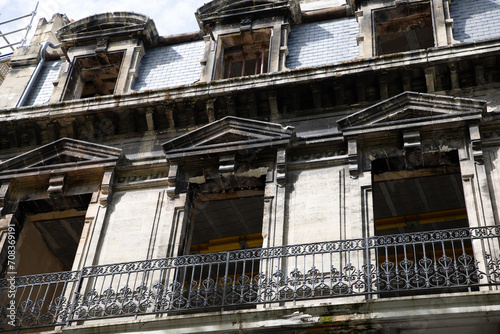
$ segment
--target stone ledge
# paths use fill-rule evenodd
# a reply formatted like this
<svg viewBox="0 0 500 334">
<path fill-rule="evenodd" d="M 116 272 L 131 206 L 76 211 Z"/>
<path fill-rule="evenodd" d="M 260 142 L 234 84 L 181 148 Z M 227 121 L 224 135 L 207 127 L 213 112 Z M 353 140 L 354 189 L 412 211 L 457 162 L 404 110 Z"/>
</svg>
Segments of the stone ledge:
<svg viewBox="0 0 500 334">
<path fill-rule="evenodd" d="M 227 311 L 169 316 L 165 315 L 153 315 L 139 316 L 136 321 L 130 318 L 97 320 L 81 325 L 66 327 L 56 332 L 87 333 L 96 331 L 100 333 L 145 332 L 168 334 L 172 333 L 231 333 L 271 331 L 278 334 L 282 330 L 301 329 L 309 330 L 316 329 L 339 329 L 352 331 L 359 330 L 364 333 L 378 333 L 384 330 L 399 328 L 412 329 L 420 329 L 430 327 L 442 327 L 479 324 L 500 322 L 500 291 L 480 291 L 482 292 L 441 294 L 365 300 L 344 298 L 336 299 L 314 305 L 284 306 L 257 309 L 234 311 Z"/>
</svg>

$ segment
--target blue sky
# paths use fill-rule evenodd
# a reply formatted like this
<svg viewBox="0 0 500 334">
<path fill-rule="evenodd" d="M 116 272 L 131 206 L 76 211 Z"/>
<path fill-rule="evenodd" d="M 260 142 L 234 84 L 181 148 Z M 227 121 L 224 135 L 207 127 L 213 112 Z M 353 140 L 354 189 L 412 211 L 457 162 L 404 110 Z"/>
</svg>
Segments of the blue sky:
<svg viewBox="0 0 500 334">
<path fill-rule="evenodd" d="M 33 33 L 40 18 L 44 17 L 49 21 L 54 13 L 65 13 L 70 19 L 78 20 L 87 16 L 98 13 L 118 11 L 131 11 L 147 15 L 155 22 L 159 35 L 166 35 L 196 31 L 199 29 L 194 16 L 194 12 L 201 6 L 210 0 L 166 0 L 160 1 L 150 0 L 146 1 L 136 0 L 86 0 L 82 1 L 74 0 L 40 0 L 37 11 L 37 15 L 33 21 L 32 27 L 30 35 Z M 0 0 L 0 22 L 4 22 L 10 19 L 32 12 L 35 8 L 37 0 Z M 16 23 L 0 25 L 0 31 L 5 32 L 25 27 L 29 24 L 29 19 L 24 19 Z M 20 34 L 6 36 L 11 42 L 21 40 L 23 36 Z M 0 54 L 8 53 L 9 49 L 0 49 Z M 5 41 L 0 40 L 0 46 L 6 45 Z"/>
</svg>

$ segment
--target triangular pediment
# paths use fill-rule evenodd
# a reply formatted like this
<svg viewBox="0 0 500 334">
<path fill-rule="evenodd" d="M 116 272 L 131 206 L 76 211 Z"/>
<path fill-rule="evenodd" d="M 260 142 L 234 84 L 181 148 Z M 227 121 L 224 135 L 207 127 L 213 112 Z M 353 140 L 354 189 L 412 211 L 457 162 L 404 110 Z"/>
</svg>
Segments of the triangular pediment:
<svg viewBox="0 0 500 334">
<path fill-rule="evenodd" d="M 295 135 L 294 127 L 284 127 L 278 124 L 241 118 L 230 116 L 224 118 L 183 135 L 167 142 L 162 145 L 168 159 L 194 155 L 220 153 L 252 148 L 266 147 L 270 147 L 282 145 L 287 145 Z"/>
<path fill-rule="evenodd" d="M 339 130 L 345 133 L 368 132 L 380 131 L 382 129 L 401 128 L 448 122 L 454 122 L 482 118 L 486 110 L 486 102 L 480 100 L 411 92 L 405 92 L 338 120 L 337 123 Z"/>
<path fill-rule="evenodd" d="M 15 157 L 0 163 L 0 174 L 10 173 L 15 170 L 17 174 L 25 172 L 36 170 L 41 172 L 45 170 L 52 171 L 69 167 L 86 167 L 93 165 L 105 167 L 110 164 L 114 164 L 124 156 L 121 149 L 68 138 L 63 138 L 56 141 Z"/>
</svg>

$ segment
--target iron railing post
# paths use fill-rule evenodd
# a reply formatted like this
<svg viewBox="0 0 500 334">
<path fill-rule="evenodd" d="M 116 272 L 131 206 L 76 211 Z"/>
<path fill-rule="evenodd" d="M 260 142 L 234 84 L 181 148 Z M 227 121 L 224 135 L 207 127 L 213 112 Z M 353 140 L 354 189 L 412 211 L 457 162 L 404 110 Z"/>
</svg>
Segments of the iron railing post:
<svg viewBox="0 0 500 334">
<path fill-rule="evenodd" d="M 78 296 L 81 288 L 83 284 L 83 271 L 86 267 L 83 268 L 77 272 L 77 285 L 73 294 L 70 294 L 69 297 L 70 299 L 73 295 L 73 301 L 69 300 L 68 301 L 68 306 L 70 306 L 70 308 L 65 326 L 70 326 L 70 324 L 73 319 L 74 313 L 76 308 L 76 304 L 78 301 Z"/>
</svg>

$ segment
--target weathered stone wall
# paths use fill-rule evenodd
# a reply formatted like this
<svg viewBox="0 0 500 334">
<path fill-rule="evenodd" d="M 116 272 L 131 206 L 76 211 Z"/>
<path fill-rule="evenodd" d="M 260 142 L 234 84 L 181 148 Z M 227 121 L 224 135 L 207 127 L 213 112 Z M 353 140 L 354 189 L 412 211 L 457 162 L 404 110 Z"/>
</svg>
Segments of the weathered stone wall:
<svg viewBox="0 0 500 334">
<path fill-rule="evenodd" d="M 135 190 L 123 191 L 113 194 L 103 232 L 101 247 L 98 257 L 98 264 L 104 264 L 127 261 L 138 261 L 152 258 L 152 250 L 154 246 L 153 236 L 157 233 L 168 233 L 165 231 L 156 231 L 157 224 L 161 214 L 165 214 L 165 210 L 161 210 L 162 204 L 164 199 L 163 190 L 159 189 L 147 189 L 143 190 Z"/>
<path fill-rule="evenodd" d="M 287 244 L 297 244 L 324 241 L 339 240 L 345 237 L 346 220 L 345 202 L 348 195 L 346 192 L 346 171 L 344 167 L 328 167 L 322 168 L 289 172 L 290 191 L 287 200 L 287 204 L 288 212 L 285 233 L 285 239 Z"/>
<path fill-rule="evenodd" d="M 500 147 L 492 147 L 485 149 L 484 156 L 486 170 L 486 174 L 488 179 L 489 188 L 495 220 L 497 225 L 500 221 L 500 217 L 499 213 L 500 205 L 500 182 L 497 181 L 500 180 Z M 497 137 L 495 138 L 500 138 L 500 131 L 491 135 Z"/>
</svg>

